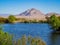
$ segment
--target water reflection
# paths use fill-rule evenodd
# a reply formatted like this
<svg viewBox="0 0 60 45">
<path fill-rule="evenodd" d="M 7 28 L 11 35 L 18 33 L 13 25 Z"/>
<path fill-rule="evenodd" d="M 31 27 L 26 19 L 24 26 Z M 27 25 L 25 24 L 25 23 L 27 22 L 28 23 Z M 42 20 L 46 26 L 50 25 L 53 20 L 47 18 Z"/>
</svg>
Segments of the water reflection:
<svg viewBox="0 0 60 45">
<path fill-rule="evenodd" d="M 51 45 L 60 45 L 60 34 L 52 33 L 50 39 L 51 37 Z"/>
</svg>

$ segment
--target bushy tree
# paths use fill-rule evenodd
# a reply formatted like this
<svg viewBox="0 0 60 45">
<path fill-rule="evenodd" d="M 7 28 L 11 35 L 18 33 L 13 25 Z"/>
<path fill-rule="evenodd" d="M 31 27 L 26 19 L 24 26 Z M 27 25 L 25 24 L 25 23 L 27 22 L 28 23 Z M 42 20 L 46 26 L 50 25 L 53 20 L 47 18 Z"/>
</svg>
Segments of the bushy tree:
<svg viewBox="0 0 60 45">
<path fill-rule="evenodd" d="M 8 17 L 8 21 L 11 23 L 14 23 L 15 19 L 16 20 L 15 16 L 11 15 Z"/>
<path fill-rule="evenodd" d="M 53 14 L 50 18 L 50 24 L 52 25 L 52 29 L 53 27 L 56 31 L 60 26 L 60 20 L 54 15 Z"/>
</svg>

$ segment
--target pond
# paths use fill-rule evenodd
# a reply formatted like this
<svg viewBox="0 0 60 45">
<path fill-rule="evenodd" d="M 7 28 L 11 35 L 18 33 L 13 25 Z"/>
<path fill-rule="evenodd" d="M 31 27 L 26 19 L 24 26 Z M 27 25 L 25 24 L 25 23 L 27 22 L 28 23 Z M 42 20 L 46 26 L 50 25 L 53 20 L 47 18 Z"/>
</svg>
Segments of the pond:
<svg viewBox="0 0 60 45">
<path fill-rule="evenodd" d="M 14 24 L 4 24 L 3 27 L 3 31 L 8 32 L 8 33 L 13 35 L 14 37 L 14 39 L 18 39 L 23 35 L 29 36 L 30 35 L 33 37 L 39 37 L 44 41 L 45 41 L 47 45 L 60 45 L 59 41 L 60 43 L 60 35 L 58 34 L 52 34 L 50 33 L 54 30 L 50 29 L 52 27 L 50 26 L 46 23 L 16 23 Z"/>
</svg>

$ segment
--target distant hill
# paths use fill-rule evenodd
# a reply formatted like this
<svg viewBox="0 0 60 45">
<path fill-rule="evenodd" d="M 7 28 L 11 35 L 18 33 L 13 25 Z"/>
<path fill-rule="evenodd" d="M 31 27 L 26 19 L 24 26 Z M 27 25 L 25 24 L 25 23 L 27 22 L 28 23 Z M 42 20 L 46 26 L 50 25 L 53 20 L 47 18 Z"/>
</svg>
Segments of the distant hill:
<svg viewBox="0 0 60 45">
<path fill-rule="evenodd" d="M 43 20 L 45 19 L 45 15 L 40 11 L 34 8 L 30 8 L 32 9 L 29 9 L 23 12 L 16 16 L 18 18 L 23 18 L 32 19 Z"/>
<path fill-rule="evenodd" d="M 52 15 L 60 16 L 60 14 L 56 13 L 52 13 L 54 12 L 50 13 L 47 13 L 46 16 L 50 17 Z"/>
<path fill-rule="evenodd" d="M 0 14 L 0 17 L 4 17 L 5 18 L 9 16 L 11 14 Z"/>
<path fill-rule="evenodd" d="M 11 14 L 0 14 L 0 16 L 9 16 Z"/>
</svg>

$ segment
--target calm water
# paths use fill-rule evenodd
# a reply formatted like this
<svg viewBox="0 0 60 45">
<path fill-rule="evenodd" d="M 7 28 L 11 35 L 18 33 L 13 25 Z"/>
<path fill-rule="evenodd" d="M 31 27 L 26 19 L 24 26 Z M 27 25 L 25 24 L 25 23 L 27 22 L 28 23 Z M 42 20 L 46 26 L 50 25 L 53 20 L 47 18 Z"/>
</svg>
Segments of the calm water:
<svg viewBox="0 0 60 45">
<path fill-rule="evenodd" d="M 60 35 L 58 34 L 51 34 L 52 30 L 51 30 L 49 25 L 44 23 L 45 24 L 35 24 L 37 23 L 34 24 L 30 23 L 32 24 L 25 23 L 27 24 L 23 23 L 18 23 L 14 24 L 5 24 L 3 25 L 3 29 L 4 31 L 9 33 L 13 35 L 14 35 L 14 39 L 18 39 L 19 38 L 23 35 L 27 35 L 25 36 L 31 35 L 33 37 L 37 37 L 38 36 L 39 37 L 46 42 L 47 45 L 60 45 Z"/>
</svg>

